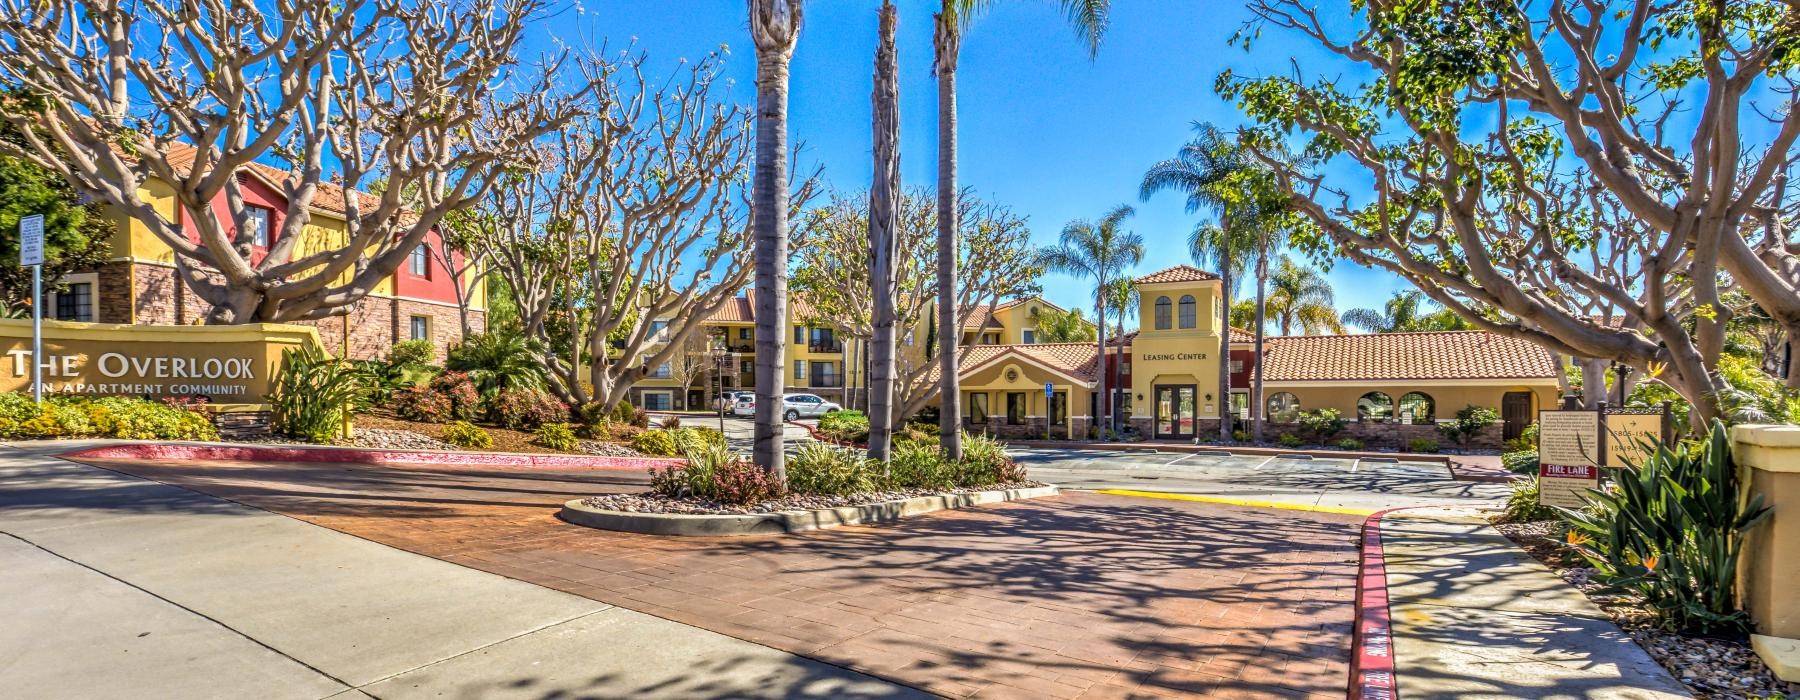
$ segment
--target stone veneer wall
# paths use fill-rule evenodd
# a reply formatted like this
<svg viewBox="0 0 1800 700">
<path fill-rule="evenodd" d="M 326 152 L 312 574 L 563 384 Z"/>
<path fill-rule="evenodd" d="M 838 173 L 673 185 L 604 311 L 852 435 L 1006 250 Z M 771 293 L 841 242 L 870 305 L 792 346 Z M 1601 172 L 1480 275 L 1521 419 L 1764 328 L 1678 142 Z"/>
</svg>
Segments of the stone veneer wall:
<svg viewBox="0 0 1800 700">
<path fill-rule="evenodd" d="M 383 356 L 394 342 L 409 338 L 411 316 L 429 316 L 436 361 L 443 361 L 446 347 L 462 338 L 461 323 L 457 306 L 400 298 L 370 296 L 356 303 L 348 315 L 300 323 L 317 328 L 324 348 L 335 353 L 343 347 L 345 328 L 349 330 L 350 358 L 365 359 Z M 149 325 L 197 325 L 203 321 L 209 306 L 177 278 L 173 267 L 126 262 L 110 262 L 98 269 L 99 286 L 96 292 L 97 322 L 111 323 L 137 323 Z M 469 311 L 471 330 L 484 333 L 486 320 L 484 311 Z"/>
</svg>

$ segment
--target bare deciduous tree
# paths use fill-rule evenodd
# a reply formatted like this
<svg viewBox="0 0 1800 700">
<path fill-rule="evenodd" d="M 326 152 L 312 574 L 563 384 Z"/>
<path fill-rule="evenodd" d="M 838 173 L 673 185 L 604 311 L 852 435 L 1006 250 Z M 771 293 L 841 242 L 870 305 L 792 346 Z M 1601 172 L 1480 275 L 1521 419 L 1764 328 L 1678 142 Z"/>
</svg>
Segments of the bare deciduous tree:
<svg viewBox="0 0 1800 700">
<path fill-rule="evenodd" d="M 938 298 L 935 252 L 937 233 L 933 193 L 913 189 L 900 198 L 896 233 L 895 326 L 901 338 L 895 355 L 893 417 L 896 422 L 923 409 L 940 390 L 935 371 L 942 343 L 932 316 Z M 793 288 L 806 299 L 816 317 L 801 320 L 835 328 L 856 341 L 873 336 L 873 287 L 869 282 L 869 267 L 860 260 L 867 250 L 867 196 L 835 195 L 828 204 L 805 213 L 798 225 L 806 243 L 793 257 Z M 1031 243 L 1027 222 L 1002 206 L 981 202 L 966 190 L 958 198 L 959 279 L 952 296 L 956 316 L 952 327 L 967 330 L 989 319 L 984 310 L 1000 300 L 1036 295 L 1044 267 Z M 970 348 L 959 346 L 958 364 Z"/>
<path fill-rule="evenodd" d="M 0 4 L 0 79 L 16 89 L 0 101 L 0 112 L 22 135 L 0 149 L 53 170 L 83 192 L 123 212 L 172 249 L 180 276 L 211 307 L 208 322 L 296 321 L 342 314 L 395 271 L 448 213 L 472 203 L 503 171 L 516 166 L 527 143 L 573 118 L 572 95 L 552 84 L 556 63 L 516 71 L 523 33 L 543 7 L 542 0 L 353 0 L 258 3 L 80 0 L 61 2 L 6 0 Z M 263 257 L 254 256 L 241 176 L 246 170 L 271 182 L 287 204 Z M 315 210 L 324 208 L 345 219 L 343 232 L 318 230 Z M 146 193 L 152 182 L 166 183 L 175 211 L 164 210 Z"/>
</svg>

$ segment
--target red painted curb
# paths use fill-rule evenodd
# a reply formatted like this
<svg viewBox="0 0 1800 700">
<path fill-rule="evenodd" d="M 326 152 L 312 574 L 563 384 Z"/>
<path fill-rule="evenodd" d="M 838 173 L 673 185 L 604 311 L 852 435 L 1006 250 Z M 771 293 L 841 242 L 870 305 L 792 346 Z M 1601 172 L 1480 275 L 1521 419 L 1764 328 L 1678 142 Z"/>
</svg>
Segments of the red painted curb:
<svg viewBox="0 0 1800 700">
<path fill-rule="evenodd" d="M 1395 669 L 1392 633 L 1384 555 L 1380 530 L 1383 516 L 1402 508 L 1378 511 L 1366 519 L 1361 532 L 1361 551 L 1355 604 L 1349 696 L 1353 700 L 1396 700 L 1400 697 Z"/>
<path fill-rule="evenodd" d="M 632 470 L 684 465 L 684 460 L 669 458 L 639 458 L 538 454 L 379 450 L 325 447 L 248 445 L 238 446 L 165 444 L 130 444 L 97 447 L 60 454 L 63 459 L 113 459 L 259 461 L 358 463 L 363 464 L 434 464 L 472 466 L 555 467 Z"/>
</svg>

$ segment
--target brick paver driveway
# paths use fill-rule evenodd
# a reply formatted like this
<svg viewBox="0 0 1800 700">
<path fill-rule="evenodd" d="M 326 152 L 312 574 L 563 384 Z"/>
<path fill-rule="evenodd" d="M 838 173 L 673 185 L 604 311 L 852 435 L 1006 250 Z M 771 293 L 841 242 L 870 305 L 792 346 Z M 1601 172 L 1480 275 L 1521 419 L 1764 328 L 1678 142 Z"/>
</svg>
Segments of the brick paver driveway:
<svg viewBox="0 0 1800 700">
<path fill-rule="evenodd" d="M 594 530 L 561 522 L 553 516 L 561 500 L 596 492 L 641 488 L 641 473 L 324 465 L 160 464 L 97 462 L 102 466 L 237 500 L 393 546 L 750 640 L 951 696 L 1144 697 L 1208 694 L 1223 697 L 1344 697 L 1357 518 L 1085 494 L 918 517 L 894 526 L 846 528 L 797 536 L 742 538 L 664 538 Z"/>
</svg>

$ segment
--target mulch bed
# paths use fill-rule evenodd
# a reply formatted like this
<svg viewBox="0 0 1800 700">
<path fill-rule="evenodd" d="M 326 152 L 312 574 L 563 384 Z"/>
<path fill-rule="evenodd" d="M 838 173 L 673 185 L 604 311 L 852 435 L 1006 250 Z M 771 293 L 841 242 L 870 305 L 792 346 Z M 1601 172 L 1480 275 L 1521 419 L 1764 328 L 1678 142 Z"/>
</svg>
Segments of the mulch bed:
<svg viewBox="0 0 1800 700">
<path fill-rule="evenodd" d="M 355 418 L 355 428 L 358 434 L 373 431 L 390 434 L 404 431 L 417 434 L 428 440 L 443 444 L 443 435 L 446 425 L 440 424 L 416 422 L 371 415 L 360 415 Z M 480 425 L 493 439 L 493 445 L 486 450 L 465 450 L 480 451 L 547 454 L 570 454 L 546 448 L 535 443 L 532 433 L 512 430 L 494 426 Z M 581 440 L 579 453 L 620 457 L 641 457 L 646 456 L 625 445 L 591 440 Z M 462 449 L 451 447 L 447 449 Z"/>
<path fill-rule="evenodd" d="M 1700 699 L 1741 700 L 1784 697 L 1785 686 L 1753 651 L 1747 640 L 1687 636 L 1655 627 L 1650 616 L 1632 597 L 1607 592 L 1591 578 L 1595 572 L 1563 545 L 1564 530 L 1559 520 L 1523 523 L 1495 523 L 1497 529 L 1586 595 L 1659 663 Z"/>
<path fill-rule="evenodd" d="M 950 490 L 907 489 L 862 493 L 845 496 L 794 494 L 748 506 L 726 504 L 706 499 L 672 497 L 654 493 L 609 494 L 585 499 L 582 504 L 595 508 L 625 512 L 669 514 L 716 515 L 744 515 L 868 505 L 925 496 L 1040 487 L 1047 485 L 1040 482 L 1027 481 Z"/>
</svg>

